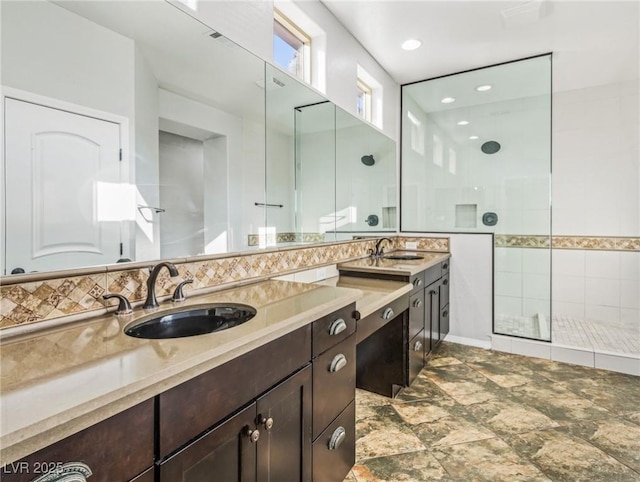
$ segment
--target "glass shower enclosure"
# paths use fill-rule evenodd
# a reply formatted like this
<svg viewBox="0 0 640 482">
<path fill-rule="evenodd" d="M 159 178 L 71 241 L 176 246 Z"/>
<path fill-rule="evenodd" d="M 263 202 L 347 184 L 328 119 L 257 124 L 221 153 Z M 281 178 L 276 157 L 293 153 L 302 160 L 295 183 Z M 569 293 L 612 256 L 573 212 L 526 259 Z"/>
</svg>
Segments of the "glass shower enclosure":
<svg viewBox="0 0 640 482">
<path fill-rule="evenodd" d="M 551 58 L 549 54 L 418 82 L 402 86 L 401 231 L 433 233 L 491 233 L 494 241 L 494 333 L 551 341 Z"/>
</svg>

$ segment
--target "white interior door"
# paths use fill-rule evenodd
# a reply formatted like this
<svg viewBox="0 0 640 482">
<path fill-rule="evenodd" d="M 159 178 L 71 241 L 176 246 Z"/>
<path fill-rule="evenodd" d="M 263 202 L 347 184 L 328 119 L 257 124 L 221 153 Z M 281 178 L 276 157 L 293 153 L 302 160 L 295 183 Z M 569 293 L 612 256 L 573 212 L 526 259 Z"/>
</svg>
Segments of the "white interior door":
<svg viewBox="0 0 640 482">
<path fill-rule="evenodd" d="M 13 99 L 5 98 L 6 249 L 5 274 L 9 274 L 16 268 L 22 268 L 25 272 L 46 271 L 116 262 L 121 256 L 121 221 L 104 220 L 103 210 L 118 199 L 109 199 L 109 193 L 116 192 L 121 179 L 120 142 L 120 124 Z"/>
</svg>

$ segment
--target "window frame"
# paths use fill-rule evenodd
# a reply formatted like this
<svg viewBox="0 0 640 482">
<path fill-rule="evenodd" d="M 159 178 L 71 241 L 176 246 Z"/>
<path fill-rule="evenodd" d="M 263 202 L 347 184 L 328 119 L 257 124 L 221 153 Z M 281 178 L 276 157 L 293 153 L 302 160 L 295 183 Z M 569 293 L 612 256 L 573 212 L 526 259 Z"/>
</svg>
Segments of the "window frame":
<svg viewBox="0 0 640 482">
<path fill-rule="evenodd" d="M 311 47 L 312 37 L 275 7 L 273 22 L 274 22 L 273 37 L 277 36 L 294 49 L 294 45 L 282 36 L 276 33 L 276 23 L 288 34 L 302 44 L 302 70 L 302 77 L 298 72 L 300 64 L 296 70 L 296 73 L 288 72 L 307 83 L 311 84 Z M 289 71 L 287 67 L 277 64 L 282 68 Z"/>
<path fill-rule="evenodd" d="M 359 100 L 362 94 L 363 98 L 363 108 L 362 113 L 358 112 L 358 102 L 356 104 L 356 111 L 361 118 L 370 123 L 372 122 L 372 105 L 373 89 L 364 81 L 358 76 L 356 83 L 357 93 L 357 99 Z"/>
</svg>

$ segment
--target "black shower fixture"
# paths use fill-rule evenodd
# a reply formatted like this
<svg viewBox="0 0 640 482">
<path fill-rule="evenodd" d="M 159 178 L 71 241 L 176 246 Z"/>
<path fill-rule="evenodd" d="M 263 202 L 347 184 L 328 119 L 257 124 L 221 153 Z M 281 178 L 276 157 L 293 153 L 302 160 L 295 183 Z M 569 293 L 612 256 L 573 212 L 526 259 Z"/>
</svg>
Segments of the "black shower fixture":
<svg viewBox="0 0 640 482">
<path fill-rule="evenodd" d="M 373 156 L 374 155 L 369 154 L 371 155 L 366 155 L 362 156 L 361 161 L 364 165 L 368 166 L 372 166 L 375 164 L 375 160 Z"/>
<path fill-rule="evenodd" d="M 501 146 L 498 142 L 494 141 L 488 141 L 483 144 L 482 143 L 481 150 L 486 154 L 494 154 L 498 152 L 501 148 Z"/>
</svg>

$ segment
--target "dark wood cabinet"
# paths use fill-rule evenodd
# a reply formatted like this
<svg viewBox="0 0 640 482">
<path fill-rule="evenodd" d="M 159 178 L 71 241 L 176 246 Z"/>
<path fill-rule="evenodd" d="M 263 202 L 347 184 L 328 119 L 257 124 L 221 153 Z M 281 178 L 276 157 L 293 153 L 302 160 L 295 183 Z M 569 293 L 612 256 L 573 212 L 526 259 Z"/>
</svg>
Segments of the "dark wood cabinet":
<svg viewBox="0 0 640 482">
<path fill-rule="evenodd" d="M 311 366 L 309 365 L 270 390 L 235 415 L 229 418 L 160 464 L 160 482 L 208 482 L 213 479 L 228 482 L 282 481 L 301 482 L 311 481 Z"/>
<path fill-rule="evenodd" d="M 352 401 L 345 409 L 317 438 L 313 444 L 313 482 L 342 482 L 355 463 L 355 401 Z"/>
<path fill-rule="evenodd" d="M 154 465 L 154 400 L 148 400 L 34 453 L 22 460 L 5 465 L 0 473 L 0 479 L 4 482 L 26 482 L 50 472 L 60 471 L 64 464 L 78 462 L 87 465 L 92 473 L 90 480 L 104 482 L 127 482 Z"/>
</svg>

